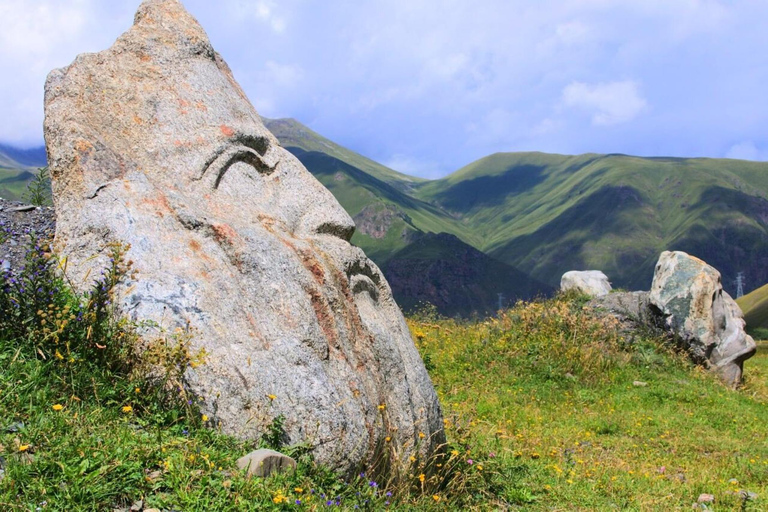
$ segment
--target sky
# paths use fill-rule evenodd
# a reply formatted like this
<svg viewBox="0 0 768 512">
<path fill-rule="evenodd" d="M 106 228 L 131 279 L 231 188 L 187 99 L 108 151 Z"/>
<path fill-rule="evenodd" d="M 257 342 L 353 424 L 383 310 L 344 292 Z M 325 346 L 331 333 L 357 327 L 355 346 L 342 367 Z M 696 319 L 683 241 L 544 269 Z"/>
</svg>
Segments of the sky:
<svg viewBox="0 0 768 512">
<path fill-rule="evenodd" d="M 644 156 L 697 156 L 768 160 L 768 2 L 762 0 L 218 0 L 184 0 L 185 7 L 198 19 L 261 115 L 272 118 L 293 117 L 331 140 L 400 171 L 427 178 L 439 178 L 489 154 L 504 151 L 538 151 L 567 154 L 620 153 Z M 42 145 L 43 86 L 49 70 L 68 65 L 79 53 L 103 50 L 131 25 L 139 0 L 0 0 L 0 141 L 24 148 Z"/>
</svg>

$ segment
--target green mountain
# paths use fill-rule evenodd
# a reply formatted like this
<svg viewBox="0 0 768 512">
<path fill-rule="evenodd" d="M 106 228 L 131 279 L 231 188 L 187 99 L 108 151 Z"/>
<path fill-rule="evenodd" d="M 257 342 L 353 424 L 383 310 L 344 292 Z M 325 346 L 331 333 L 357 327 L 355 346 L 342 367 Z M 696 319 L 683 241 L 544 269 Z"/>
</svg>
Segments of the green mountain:
<svg viewBox="0 0 768 512">
<path fill-rule="evenodd" d="M 511 307 L 518 299 L 529 299 L 533 297 L 551 295 L 554 290 L 551 286 L 535 280 L 511 266 L 490 257 L 452 235 L 445 233 L 427 233 L 418 237 L 411 243 L 390 257 L 382 269 L 390 285 L 397 303 L 406 311 L 414 310 L 425 302 L 432 304 L 443 314 L 451 316 L 465 316 L 470 312 L 486 315 L 494 313 L 501 307 Z"/>
<path fill-rule="evenodd" d="M 569 156 L 535 153 L 499 153 L 479 160 L 442 179 L 421 184 L 414 195 L 446 210 L 459 219 L 463 231 L 473 232 L 465 240 L 484 252 L 554 286 L 558 283 L 563 272 L 573 269 L 600 269 L 607 274 L 615 286 L 633 289 L 648 289 L 659 253 L 665 250 L 683 250 L 703 259 L 721 271 L 726 289 L 733 292 L 736 273 L 742 270 L 752 287 L 768 281 L 768 175 L 768 164 L 724 159 L 652 158 L 592 154 Z"/>
<path fill-rule="evenodd" d="M 397 290 L 401 303 L 407 306 L 421 300 L 439 301 L 436 290 L 429 290 L 425 283 L 444 283 L 442 293 L 462 294 L 483 282 L 488 296 L 442 301 L 443 312 L 488 311 L 497 291 L 511 297 L 527 298 L 542 284 L 556 288 L 564 271 L 596 268 L 607 273 L 615 288 L 648 289 L 658 254 L 664 250 L 683 250 L 710 263 L 722 273 L 724 286 L 733 296 L 736 273 L 744 271 L 747 292 L 768 281 L 768 164 L 724 159 L 681 158 L 645 158 L 622 155 L 589 154 L 573 156 L 538 153 L 497 153 L 472 163 L 442 179 L 429 181 L 404 175 L 330 141 L 292 119 L 264 120 L 269 129 L 337 198 L 354 219 L 358 228 L 352 240 L 398 281 Z M 0 162 L 16 161 L 14 170 L 0 170 L 0 194 L 15 198 L 31 175 L 29 169 L 0 150 Z M 457 238 L 424 236 L 446 232 Z M 467 245 L 484 254 L 484 258 L 470 252 Z"/>
<path fill-rule="evenodd" d="M 27 185 L 34 177 L 37 169 L 46 165 L 45 148 L 36 148 L 28 150 L 20 150 L 0 143 L 0 197 L 10 200 L 21 200 L 26 191 Z"/>
</svg>

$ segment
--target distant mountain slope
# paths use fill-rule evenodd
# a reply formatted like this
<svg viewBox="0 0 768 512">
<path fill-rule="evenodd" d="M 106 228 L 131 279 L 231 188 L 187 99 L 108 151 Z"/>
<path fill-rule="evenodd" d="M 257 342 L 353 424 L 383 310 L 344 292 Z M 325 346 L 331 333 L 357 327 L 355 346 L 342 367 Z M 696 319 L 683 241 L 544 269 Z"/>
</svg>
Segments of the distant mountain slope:
<svg viewBox="0 0 768 512">
<path fill-rule="evenodd" d="M 458 238 L 447 233 L 435 234 L 430 233 L 420 236 L 407 246 L 396 253 L 385 263 L 382 269 L 398 303 L 404 310 L 409 311 L 426 302 L 434 305 L 441 314 L 452 316 L 471 313 L 488 314 L 498 311 L 500 292 L 502 307 L 508 307 L 521 299 L 530 299 L 537 296 L 549 295 L 554 291 L 552 287 L 536 280 L 510 266 L 495 260 L 463 242 Z"/>
<path fill-rule="evenodd" d="M 44 147 L 29 149 L 19 149 L 6 145 L 0 144 L 0 197 L 10 200 L 21 200 L 26 191 L 27 185 L 32 179 L 37 168 L 46 166 L 47 157 Z"/>
<path fill-rule="evenodd" d="M 747 326 L 748 330 L 753 330 L 759 328 L 768 329 L 768 283 L 744 296 L 735 300 L 742 310 Z"/>
<path fill-rule="evenodd" d="M 266 126 L 280 141 L 284 148 L 298 148 L 308 152 L 320 152 L 335 158 L 372 176 L 389 185 L 402 190 L 408 190 L 412 184 L 422 182 L 427 180 L 406 175 L 393 170 L 335 143 L 318 134 L 294 119 L 270 119 L 261 117 Z"/>
<path fill-rule="evenodd" d="M 472 230 L 481 241 L 477 248 L 552 285 L 556 285 L 562 273 L 570 269 L 599 269 L 605 271 L 615 286 L 646 290 L 650 285 L 654 263 L 662 250 L 683 250 L 700 257 L 720 270 L 727 290 L 733 291 L 736 272 L 744 271 L 749 283 L 768 282 L 768 164 L 723 159 L 643 158 L 620 155 L 588 155 L 569 156 L 534 153 L 500 153 L 477 161 L 447 177 L 419 185 L 415 196 L 444 208 L 460 218 L 465 230 Z"/>
<path fill-rule="evenodd" d="M 449 233 L 494 259 L 555 288 L 563 272 L 576 269 L 602 269 L 617 288 L 648 289 L 655 261 L 662 250 L 683 250 L 703 259 L 720 270 L 725 288 L 734 295 L 736 273 L 744 271 L 747 291 L 768 281 L 768 164 L 724 159 L 644 158 L 621 155 L 588 154 L 572 156 L 537 153 L 499 153 L 483 158 L 440 180 L 429 181 L 408 177 L 334 143 L 293 120 L 264 120 L 269 128 L 338 199 L 355 220 L 358 228 L 353 240 L 383 267 L 392 259 L 408 256 L 407 248 L 424 233 Z M 13 198 L 24 188 L 29 169 L 2 152 L 0 157 L 16 163 L 14 169 L 0 171 L 0 194 Z"/>
<path fill-rule="evenodd" d="M 42 167 L 47 165 L 47 154 L 44 146 L 28 149 L 21 149 L 0 143 L 0 166 L 7 168 L 34 167 Z"/>
</svg>

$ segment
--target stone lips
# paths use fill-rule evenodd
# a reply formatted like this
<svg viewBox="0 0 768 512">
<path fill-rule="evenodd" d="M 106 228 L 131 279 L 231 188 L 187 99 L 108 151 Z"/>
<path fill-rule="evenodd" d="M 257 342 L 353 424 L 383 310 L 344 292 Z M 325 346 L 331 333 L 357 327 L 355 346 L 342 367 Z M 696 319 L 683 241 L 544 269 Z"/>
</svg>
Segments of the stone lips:
<svg viewBox="0 0 768 512">
<path fill-rule="evenodd" d="M 199 24 L 177 0 L 148 0 L 140 5 L 134 25 L 108 51 L 81 55 L 67 68 L 53 71 L 46 82 L 45 133 L 57 218 L 55 246 L 68 260 L 68 273 L 77 286 L 88 287 L 90 277 L 106 266 L 105 245 L 111 241 L 127 242 L 139 279 L 124 286 L 123 309 L 135 319 L 155 321 L 166 329 L 191 329 L 194 347 L 208 352 L 206 363 L 185 373 L 187 388 L 202 400 L 202 409 L 225 433 L 257 439 L 276 416 L 283 414 L 289 443 L 312 443 L 318 461 L 338 470 L 350 471 L 370 460 L 390 436 L 392 450 L 404 460 L 418 451 L 424 457 L 444 441 L 442 418 L 436 394 L 389 287 L 378 268 L 357 248 L 348 243 L 355 225 L 331 194 L 268 131 Z"/>
<path fill-rule="evenodd" d="M 694 360 L 709 366 L 729 385 L 736 386 L 741 382 L 743 362 L 753 356 L 757 348 L 754 341 L 744 330 L 745 325 L 740 308 L 722 287 L 720 273 L 714 268 L 699 259 L 680 251 L 666 251 L 661 254 L 656 267 L 649 297 L 650 304 L 655 307 L 669 330 L 677 335 Z"/>
</svg>

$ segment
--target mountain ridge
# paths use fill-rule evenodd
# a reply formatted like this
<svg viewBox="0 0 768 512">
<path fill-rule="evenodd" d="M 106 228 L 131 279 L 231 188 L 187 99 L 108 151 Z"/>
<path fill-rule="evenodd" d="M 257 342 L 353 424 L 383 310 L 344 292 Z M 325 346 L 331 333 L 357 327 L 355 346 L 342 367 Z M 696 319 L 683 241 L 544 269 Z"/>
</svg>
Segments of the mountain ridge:
<svg viewBox="0 0 768 512">
<path fill-rule="evenodd" d="M 408 256 L 408 247 L 427 234 L 447 233 L 496 261 L 518 270 L 551 288 L 557 287 L 561 275 L 568 270 L 602 269 L 617 288 L 648 289 L 658 254 L 664 250 L 684 250 L 707 261 L 721 271 L 725 288 L 733 295 L 735 273 L 745 272 L 747 292 L 768 281 L 768 238 L 768 164 L 738 160 L 690 157 L 642 157 L 619 154 L 562 155 L 539 152 L 499 152 L 484 157 L 434 181 L 407 176 L 336 144 L 293 119 L 263 119 L 269 130 L 333 193 L 359 226 L 352 240 L 384 269 L 391 259 Z M 456 241 L 437 237 L 429 243 L 445 245 L 434 253 L 444 255 Z"/>
</svg>

